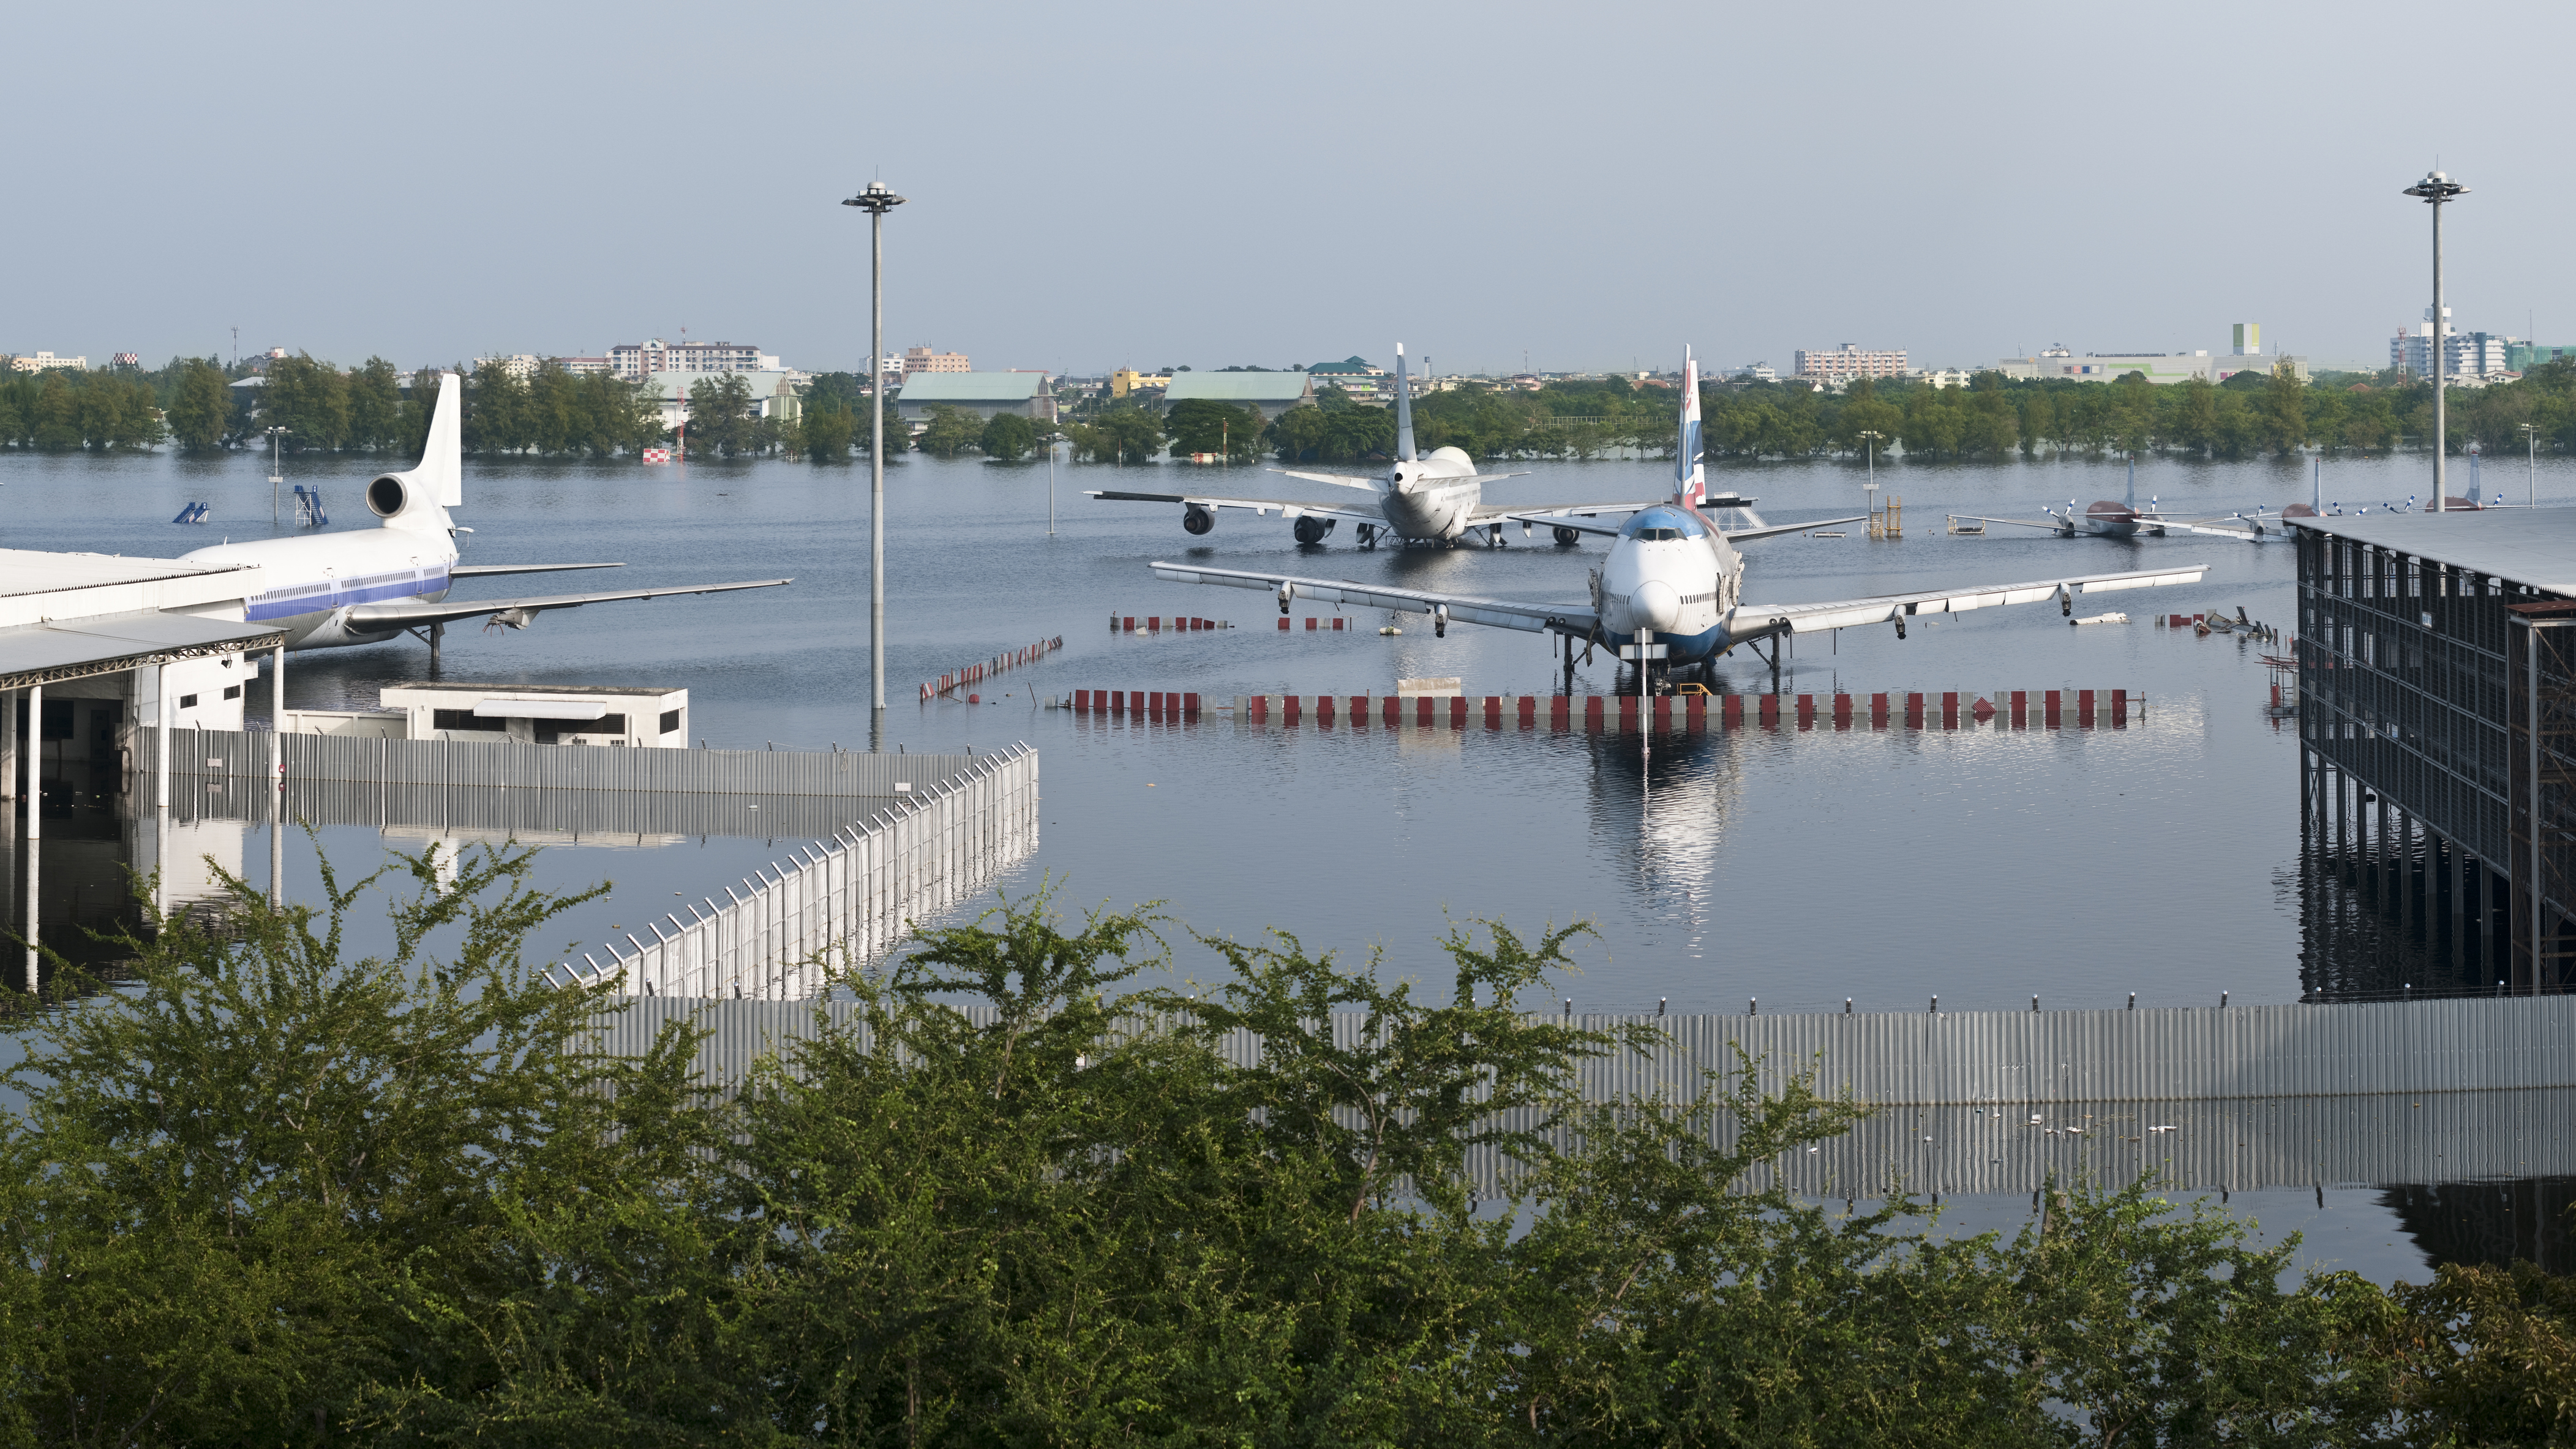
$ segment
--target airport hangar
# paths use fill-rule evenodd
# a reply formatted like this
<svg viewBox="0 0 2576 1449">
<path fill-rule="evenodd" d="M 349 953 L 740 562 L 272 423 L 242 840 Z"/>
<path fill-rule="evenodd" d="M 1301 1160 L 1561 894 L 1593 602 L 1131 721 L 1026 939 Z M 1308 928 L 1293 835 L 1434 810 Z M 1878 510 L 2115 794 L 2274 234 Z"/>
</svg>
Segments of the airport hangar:
<svg viewBox="0 0 2576 1449">
<path fill-rule="evenodd" d="M 8 857 L 23 885 L 21 932 L 30 943 L 38 939 L 39 855 L 45 817 L 69 818 L 80 795 L 121 793 L 138 724 L 156 723 L 157 777 L 166 792 L 170 739 L 175 728 L 239 730 L 256 651 L 270 651 L 272 700 L 282 699 L 285 634 L 274 625 L 244 621 L 246 600 L 261 591 L 261 568 L 91 554 L 0 550 L 0 800 L 9 801 Z M 26 982 L 34 983 L 35 951 L 29 947 Z"/>
<path fill-rule="evenodd" d="M 2494 509 L 2295 518 L 2302 829 L 2350 882 L 2469 979 L 2523 995 L 2576 990 L 2576 509 Z"/>
</svg>

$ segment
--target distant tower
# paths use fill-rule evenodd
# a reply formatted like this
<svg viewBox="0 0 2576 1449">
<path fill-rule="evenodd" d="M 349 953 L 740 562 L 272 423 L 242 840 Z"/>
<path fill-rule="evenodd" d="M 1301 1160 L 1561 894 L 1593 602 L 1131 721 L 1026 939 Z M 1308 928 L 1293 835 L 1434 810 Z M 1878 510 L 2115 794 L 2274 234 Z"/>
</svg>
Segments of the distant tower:
<svg viewBox="0 0 2576 1449">
<path fill-rule="evenodd" d="M 2260 323 L 2248 322 L 2238 322 L 2233 325 L 2233 354 L 2239 356 L 2256 356 L 2262 354 Z"/>
</svg>

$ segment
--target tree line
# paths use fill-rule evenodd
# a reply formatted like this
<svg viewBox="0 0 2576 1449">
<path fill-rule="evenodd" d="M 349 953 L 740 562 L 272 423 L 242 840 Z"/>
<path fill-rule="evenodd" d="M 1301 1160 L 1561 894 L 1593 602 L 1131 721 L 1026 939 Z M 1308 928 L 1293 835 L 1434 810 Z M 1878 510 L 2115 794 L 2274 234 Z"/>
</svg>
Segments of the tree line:
<svg viewBox="0 0 2576 1449">
<path fill-rule="evenodd" d="M 1750 1063 L 1711 1074 L 1701 1099 L 1581 1100 L 1585 1062 L 1654 1043 L 1650 1027 L 1595 1030 L 1511 1003 L 1551 995 L 1577 931 L 1453 927 L 1441 979 L 1400 983 L 1281 935 L 1195 937 L 1147 910 L 1060 919 L 1042 896 L 922 938 L 890 971 L 844 978 L 857 1007 L 720 1092 L 694 1077 L 695 1033 L 673 1022 L 640 1058 L 598 1054 L 595 1015 L 631 1002 L 549 979 L 538 942 L 582 901 L 531 887 L 528 852 L 488 850 L 345 884 L 325 866 L 321 904 L 278 907 L 236 878 L 222 914 L 161 920 L 116 991 L 17 1016 L 20 1108 L 0 1120 L 2 1422 L 12 1441 L 75 1444 L 1270 1444 L 1912 1446 L 2449 1446 L 2576 1443 L 2576 1283 L 2530 1267 L 2445 1266 L 2415 1287 L 2295 1266 L 2296 1239 L 2265 1248 L 2210 1204 L 2178 1209 L 2148 1183 L 2053 1182 L 2023 1228 L 1961 1237 L 1927 1231 L 1911 1198 L 1849 1211 L 1788 1192 L 1774 1164 L 1839 1135 L 1869 1109 L 1798 1082 L 1765 1095 Z M 350 960 L 340 946 L 347 913 L 377 884 L 394 898 L 391 954 Z M 1145 990 L 1132 977 L 1197 963 L 1211 985 Z M 1469 1169 L 1480 1152 L 1509 1168 L 1500 1190 Z M 1265 1044 L 1256 1065 L 1226 1055 L 1247 1033 Z"/>
</svg>

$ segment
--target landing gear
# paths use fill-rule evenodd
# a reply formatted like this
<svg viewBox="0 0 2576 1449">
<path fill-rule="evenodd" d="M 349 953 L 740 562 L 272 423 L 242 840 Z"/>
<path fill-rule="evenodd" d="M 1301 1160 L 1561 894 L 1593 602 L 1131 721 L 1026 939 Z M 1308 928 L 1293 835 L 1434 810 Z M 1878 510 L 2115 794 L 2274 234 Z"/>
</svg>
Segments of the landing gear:
<svg viewBox="0 0 2576 1449">
<path fill-rule="evenodd" d="M 1569 697 L 1573 694 L 1575 664 L 1573 647 L 1574 639 L 1571 633 L 1562 634 L 1563 650 L 1563 693 Z"/>
<path fill-rule="evenodd" d="M 1374 550 L 1378 541 L 1378 526 L 1370 524 L 1362 523 L 1354 526 L 1359 547 L 1365 550 Z"/>
<path fill-rule="evenodd" d="M 1488 548 L 1499 548 L 1504 546 L 1504 526 L 1498 523 L 1488 526 Z"/>
<path fill-rule="evenodd" d="M 429 678 L 434 680 L 438 679 L 441 660 L 441 646 L 445 629 L 444 622 L 434 622 L 426 626 L 426 630 L 412 629 L 405 631 L 422 640 L 429 646 Z"/>
<path fill-rule="evenodd" d="M 1772 693 L 1776 695 L 1780 690 L 1781 676 L 1782 635 L 1774 634 L 1769 639 L 1770 646 L 1766 654 L 1759 640 L 1750 642 L 1757 658 L 1768 664 L 1772 678 Z"/>
</svg>

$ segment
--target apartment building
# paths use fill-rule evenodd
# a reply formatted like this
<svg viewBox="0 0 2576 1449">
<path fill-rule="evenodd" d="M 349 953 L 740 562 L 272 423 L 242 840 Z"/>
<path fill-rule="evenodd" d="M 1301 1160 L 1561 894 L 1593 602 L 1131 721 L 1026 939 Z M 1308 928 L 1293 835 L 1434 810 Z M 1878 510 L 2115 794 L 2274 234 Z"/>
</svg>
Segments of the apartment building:
<svg viewBox="0 0 2576 1449">
<path fill-rule="evenodd" d="M 760 353 L 756 346 L 719 341 L 667 343 L 659 337 L 640 344 L 621 344 L 608 350 L 609 371 L 624 379 L 640 382 L 656 372 L 680 372 L 781 371 L 778 357 Z"/>
<path fill-rule="evenodd" d="M 1898 378 L 1909 372 L 1905 350 L 1864 350 L 1849 342 L 1832 351 L 1797 350 L 1794 354 L 1794 375 L 1799 378 L 1839 386 L 1860 378 Z"/>
<path fill-rule="evenodd" d="M 902 375 L 906 378 L 919 374 L 964 374 L 972 371 L 969 357 L 965 354 L 932 352 L 928 347 L 912 347 L 906 349 L 902 357 Z"/>
</svg>

